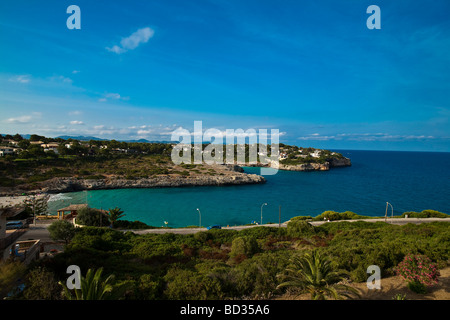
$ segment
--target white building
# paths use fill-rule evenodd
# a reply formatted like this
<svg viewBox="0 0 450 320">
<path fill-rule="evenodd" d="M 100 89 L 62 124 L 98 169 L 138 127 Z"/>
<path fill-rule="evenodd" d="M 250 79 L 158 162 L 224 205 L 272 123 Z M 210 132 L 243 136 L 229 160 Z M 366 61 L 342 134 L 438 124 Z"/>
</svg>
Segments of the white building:
<svg viewBox="0 0 450 320">
<path fill-rule="evenodd" d="M 6 147 L 2 146 L 1 148 L 0 146 L 0 156 L 11 155 L 9 154 L 14 154 L 16 149 L 12 147 Z"/>
<path fill-rule="evenodd" d="M 57 143 L 49 143 L 47 144 L 41 144 L 41 147 L 45 149 L 44 150 L 45 152 L 52 151 L 56 153 L 57 154 L 58 154 L 58 150 L 59 144 Z"/>
<path fill-rule="evenodd" d="M 321 150 L 315 150 L 314 152 L 310 154 L 312 156 L 310 157 L 319 158 L 320 156 Z"/>
</svg>

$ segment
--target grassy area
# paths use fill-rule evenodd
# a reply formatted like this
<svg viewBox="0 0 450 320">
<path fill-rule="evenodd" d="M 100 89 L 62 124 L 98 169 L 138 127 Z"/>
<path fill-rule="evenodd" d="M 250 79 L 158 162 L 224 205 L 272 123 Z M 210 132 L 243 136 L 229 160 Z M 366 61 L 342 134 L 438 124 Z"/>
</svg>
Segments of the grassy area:
<svg viewBox="0 0 450 320">
<path fill-rule="evenodd" d="M 66 267 L 72 264 L 80 266 L 83 274 L 90 268 L 104 268 L 104 274 L 114 274 L 119 284 L 128 283 L 132 288 L 124 295 L 128 299 L 201 299 L 268 298 L 286 293 L 286 289 L 277 288 L 280 283 L 279 275 L 285 273 L 293 257 L 317 250 L 330 258 L 336 269 L 344 270 L 352 282 L 367 281 L 367 265 L 379 265 L 383 277 L 394 274 L 394 268 L 408 254 L 422 254 L 427 256 L 441 268 L 448 264 L 450 241 L 450 225 L 445 222 L 436 222 L 417 225 L 410 224 L 398 226 L 381 222 L 343 222 L 329 223 L 316 227 L 299 219 L 293 219 L 286 228 L 256 227 L 240 231 L 221 229 L 215 229 L 188 235 L 172 234 L 149 234 L 141 235 L 104 228 L 86 227 L 78 230 L 64 252 L 48 260 L 43 260 L 30 268 L 44 267 L 55 279 L 63 281 L 67 278 Z"/>
</svg>

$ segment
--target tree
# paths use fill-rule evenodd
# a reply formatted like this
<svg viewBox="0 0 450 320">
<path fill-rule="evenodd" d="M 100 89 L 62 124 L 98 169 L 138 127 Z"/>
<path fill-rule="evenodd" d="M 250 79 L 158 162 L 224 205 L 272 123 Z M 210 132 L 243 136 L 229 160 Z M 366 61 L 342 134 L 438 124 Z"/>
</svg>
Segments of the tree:
<svg viewBox="0 0 450 320">
<path fill-rule="evenodd" d="M 31 197 L 24 200 L 24 203 L 27 211 L 31 212 L 34 216 L 42 214 L 47 212 L 48 206 L 48 202 L 49 196 L 38 197 L 34 196 L 36 197 Z"/>
<path fill-rule="evenodd" d="M 13 138 L 14 141 L 19 141 L 23 140 L 23 137 L 19 134 L 18 133 L 14 135 Z"/>
<path fill-rule="evenodd" d="M 289 274 L 280 274 L 278 277 L 287 279 L 277 287 L 296 287 L 302 290 L 310 293 L 311 299 L 316 300 L 324 300 L 328 297 L 332 297 L 336 299 L 342 299 L 342 297 L 350 297 L 352 292 L 358 296 L 358 292 L 353 288 L 344 284 L 339 284 L 344 278 L 342 273 L 334 270 L 331 262 L 327 257 L 322 255 L 316 249 L 310 253 L 305 253 L 303 257 L 296 256 L 291 258 L 292 266 L 286 269 Z"/>
<path fill-rule="evenodd" d="M 121 218 L 125 216 L 123 211 L 120 210 L 120 208 L 116 207 L 113 209 L 109 209 L 108 217 L 111 224 L 111 227 L 114 227 L 114 223 Z"/>
<path fill-rule="evenodd" d="M 126 283 L 119 286 L 114 286 L 115 276 L 111 274 L 106 279 L 102 279 L 103 268 L 100 268 L 95 271 L 92 269 L 88 270 L 85 277 L 81 276 L 80 289 L 74 289 L 76 295 L 72 295 L 72 294 L 67 287 L 60 282 L 63 287 L 66 298 L 70 300 L 116 300 L 122 297 L 125 293 L 129 286 L 129 283 Z"/>
<path fill-rule="evenodd" d="M 68 221 L 64 220 L 60 220 L 53 222 L 48 228 L 49 234 L 50 232 L 50 237 L 54 240 L 61 240 L 65 241 L 66 245 L 72 239 L 75 234 L 75 228 L 73 224 Z"/>
<path fill-rule="evenodd" d="M 79 210 L 76 219 L 77 223 L 87 226 L 94 226 L 98 227 L 102 226 L 106 226 L 109 224 L 109 220 L 108 215 L 104 213 L 104 211 L 92 208 L 84 208 Z"/>
<path fill-rule="evenodd" d="M 35 144 L 31 144 L 27 147 L 26 152 L 27 156 L 25 157 L 30 157 L 39 158 L 46 157 L 46 154 L 44 150 L 40 145 Z"/>
<path fill-rule="evenodd" d="M 18 147 L 23 149 L 27 149 L 28 148 L 30 144 L 29 140 L 27 140 L 23 139 L 25 140 L 20 140 L 18 143 Z"/>
</svg>

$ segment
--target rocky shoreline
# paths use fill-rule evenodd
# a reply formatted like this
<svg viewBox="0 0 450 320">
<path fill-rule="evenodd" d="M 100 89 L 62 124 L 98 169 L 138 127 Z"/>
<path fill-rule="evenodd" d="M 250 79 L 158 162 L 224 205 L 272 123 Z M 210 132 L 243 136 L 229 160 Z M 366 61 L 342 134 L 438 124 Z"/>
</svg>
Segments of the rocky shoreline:
<svg viewBox="0 0 450 320">
<path fill-rule="evenodd" d="M 109 177 L 101 179 L 91 179 L 72 177 L 55 177 L 48 180 L 37 183 L 33 189 L 23 189 L 19 187 L 7 190 L 1 190 L 0 196 L 8 196 L 28 194 L 51 193 L 60 193 L 90 190 L 121 189 L 132 188 L 161 188 L 182 187 L 205 186 L 223 186 L 253 184 L 261 184 L 266 182 L 266 179 L 262 176 L 254 174 L 247 174 L 239 165 L 217 165 L 210 167 L 216 169 L 219 174 L 212 175 L 204 174 L 197 174 L 188 176 L 170 175 L 160 175 L 149 178 L 140 178 L 128 179 L 116 177 Z M 351 166 L 351 161 L 347 158 L 335 159 L 322 163 L 310 163 L 295 165 L 286 165 L 279 163 L 278 170 L 295 171 L 327 171 L 331 169 L 329 168 Z M 269 165 L 258 164 L 250 166 L 261 167 L 276 167 L 276 165 L 269 166 Z"/>
<path fill-rule="evenodd" d="M 40 192 L 55 193 L 70 192 L 88 190 L 117 189 L 134 188 L 157 188 L 180 187 L 205 186 L 223 186 L 232 185 L 255 184 L 265 183 L 266 181 L 264 177 L 253 174 L 236 173 L 238 174 L 219 176 L 205 176 L 201 175 L 193 177 L 177 177 L 161 176 L 153 178 L 125 179 L 87 179 L 65 178 L 54 178 L 46 181 Z"/>
<path fill-rule="evenodd" d="M 291 171 L 306 171 L 304 172 L 313 171 L 328 171 L 332 168 L 341 167 L 347 167 L 352 165 L 350 158 L 344 158 L 340 159 L 332 159 L 323 163 L 307 163 L 295 165 L 288 165 L 280 163 L 272 163 L 265 165 L 260 163 L 255 165 L 250 166 L 257 167 L 271 167 L 276 168 L 280 170 Z"/>
</svg>

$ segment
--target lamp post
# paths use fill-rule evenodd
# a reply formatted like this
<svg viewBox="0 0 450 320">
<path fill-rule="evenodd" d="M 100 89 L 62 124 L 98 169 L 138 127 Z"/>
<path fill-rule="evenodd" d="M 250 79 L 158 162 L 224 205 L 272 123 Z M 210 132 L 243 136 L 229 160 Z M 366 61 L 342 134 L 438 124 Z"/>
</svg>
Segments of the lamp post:
<svg viewBox="0 0 450 320">
<path fill-rule="evenodd" d="M 391 219 L 393 216 L 393 206 L 388 202 L 386 202 L 386 206 L 385 219 L 385 223 L 387 218 L 387 214 L 388 206 L 392 207 L 391 208 Z"/>
<path fill-rule="evenodd" d="M 267 205 L 267 203 L 263 203 L 261 206 L 261 226 L 262 224 L 263 217 L 262 210 L 263 206 L 266 205 Z"/>
<path fill-rule="evenodd" d="M 201 213 L 199 208 L 197 208 L 197 210 L 199 213 L 199 227 L 201 227 Z"/>
</svg>

